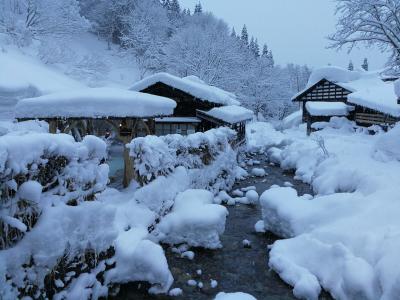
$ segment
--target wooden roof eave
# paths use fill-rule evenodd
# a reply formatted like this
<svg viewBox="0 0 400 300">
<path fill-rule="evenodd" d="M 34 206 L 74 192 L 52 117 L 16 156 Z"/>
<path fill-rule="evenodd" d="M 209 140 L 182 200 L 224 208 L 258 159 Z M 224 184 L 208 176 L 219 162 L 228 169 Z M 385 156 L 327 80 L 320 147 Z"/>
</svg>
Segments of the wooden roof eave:
<svg viewBox="0 0 400 300">
<path fill-rule="evenodd" d="M 145 93 L 149 93 L 145 91 L 152 89 L 150 88 L 154 88 L 157 84 L 161 84 L 172 89 L 173 91 L 175 90 L 180 92 L 181 93 L 193 98 L 195 102 L 196 101 L 206 103 L 211 105 L 212 106 L 218 106 L 216 107 L 224 106 L 224 104 L 214 102 L 206 99 L 200 98 L 197 97 L 193 95 L 178 88 L 172 86 L 160 81 L 157 82 L 139 91 L 140 92 Z"/>
<path fill-rule="evenodd" d="M 61 121 L 68 120 L 76 120 L 74 121 L 83 120 L 99 120 L 97 121 L 106 120 L 113 120 L 134 119 L 152 119 L 156 118 L 169 117 L 173 115 L 174 114 L 170 114 L 168 115 L 162 115 L 140 116 L 121 116 L 115 117 L 117 116 L 99 117 L 66 117 L 62 116 L 44 117 L 17 117 L 16 120 L 20 122 L 22 121 L 35 120 L 63 120 Z"/>
<path fill-rule="evenodd" d="M 248 122 L 252 120 L 251 118 L 237 122 L 233 123 L 228 122 L 212 116 L 208 115 L 207 112 L 200 110 L 196 110 L 196 117 L 206 120 L 221 126 L 231 126 L 237 124 L 244 123 Z"/>
<path fill-rule="evenodd" d="M 324 79 L 322 79 L 308 88 L 306 89 L 298 95 L 293 99 L 292 98 L 292 102 L 302 102 L 301 98 L 302 98 L 311 91 L 317 86 L 325 82 L 328 82 L 344 90 L 349 93 L 351 93 L 353 92 L 341 86 L 336 83 L 323 78 Z"/>
</svg>

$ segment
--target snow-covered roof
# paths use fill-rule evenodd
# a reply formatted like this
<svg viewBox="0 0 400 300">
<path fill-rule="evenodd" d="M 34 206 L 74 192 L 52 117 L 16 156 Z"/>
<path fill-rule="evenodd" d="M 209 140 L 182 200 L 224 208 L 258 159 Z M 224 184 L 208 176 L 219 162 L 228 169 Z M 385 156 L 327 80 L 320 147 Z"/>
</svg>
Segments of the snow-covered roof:
<svg viewBox="0 0 400 300">
<path fill-rule="evenodd" d="M 211 109 L 211 110 L 206 112 L 202 111 L 205 114 L 229 124 L 233 124 L 242 122 L 250 120 L 254 117 L 254 112 L 250 110 L 240 106 L 234 105 L 230 106 L 224 106 L 216 108 Z"/>
<path fill-rule="evenodd" d="M 52 118 L 56 117 L 69 118 L 77 118 L 81 117 L 92 118 L 119 117 L 140 117 L 163 116 L 172 115 L 176 106 L 176 102 L 168 98 L 120 89 L 112 88 L 88 88 L 84 89 L 56 93 L 34 98 L 24 99 L 19 102 L 16 107 L 16 118 Z"/>
<path fill-rule="evenodd" d="M 313 116 L 346 116 L 355 108 L 352 106 L 346 105 L 345 103 L 341 102 L 318 102 L 310 101 L 306 103 L 306 108 L 310 115 Z"/>
<path fill-rule="evenodd" d="M 293 101 L 302 94 L 306 92 L 319 82 L 324 79 L 334 83 L 339 86 L 351 92 L 348 96 L 348 102 L 354 104 L 362 106 L 382 112 L 396 117 L 400 117 L 400 106 L 397 102 L 398 97 L 395 92 L 394 82 L 383 82 L 380 72 L 367 72 L 362 70 L 352 71 L 337 67 L 329 66 L 315 70 L 311 75 L 306 88 L 294 96 Z"/>
<path fill-rule="evenodd" d="M 142 80 L 134 84 L 131 88 L 131 90 L 136 91 L 142 91 L 151 86 L 158 83 L 162 83 L 184 92 L 191 95 L 197 99 L 223 105 L 236 105 L 240 104 L 235 94 L 226 91 L 216 87 L 207 84 L 196 76 L 190 76 L 183 78 L 178 77 L 167 73 L 157 73 Z"/>
<path fill-rule="evenodd" d="M 199 118 L 193 117 L 166 117 L 162 118 L 156 118 L 155 121 L 161 123 L 201 123 L 201 121 Z"/>
</svg>

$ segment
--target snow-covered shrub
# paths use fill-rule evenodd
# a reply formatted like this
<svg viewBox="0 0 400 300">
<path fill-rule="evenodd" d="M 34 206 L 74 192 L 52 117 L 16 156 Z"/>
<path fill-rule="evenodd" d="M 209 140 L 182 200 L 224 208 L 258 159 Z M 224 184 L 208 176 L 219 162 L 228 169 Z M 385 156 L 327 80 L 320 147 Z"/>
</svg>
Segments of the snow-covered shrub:
<svg viewBox="0 0 400 300">
<path fill-rule="evenodd" d="M 104 190 L 108 180 L 108 166 L 101 163 L 106 154 L 106 146 L 101 140 L 89 135 L 80 143 L 76 143 L 71 136 L 32 133 L 28 135 L 15 135 L 9 134 L 0 138 L 0 190 L 1 194 L 0 207 L 0 226 L 1 230 L 0 249 L 8 248 L 20 239 L 25 232 L 33 227 L 37 220 L 43 207 L 60 202 L 75 205 L 83 201 L 93 199 L 95 193 Z"/>
<path fill-rule="evenodd" d="M 176 150 L 168 147 L 168 146 L 161 137 L 154 136 L 150 136 L 142 137 L 134 139 L 128 146 L 130 149 L 130 155 L 133 160 L 134 169 L 136 173 L 136 177 L 141 185 L 147 184 L 155 179 L 159 176 L 164 176 L 169 174 L 174 170 L 176 159 Z"/>
<path fill-rule="evenodd" d="M 234 131 L 227 128 L 221 128 L 217 129 L 213 129 L 204 133 L 196 133 L 185 137 L 180 135 L 169 135 L 164 137 L 146 136 L 148 137 L 134 139 L 128 146 L 130 149 L 130 155 L 133 159 L 137 180 L 142 184 L 148 184 L 159 176 L 165 176 L 172 173 L 176 167 L 182 166 L 189 170 L 208 170 L 209 172 L 202 174 L 205 176 L 194 176 L 196 183 L 194 184 L 196 188 L 209 188 L 217 184 L 222 188 L 225 184 L 217 183 L 221 180 L 230 182 L 233 180 L 231 174 L 235 172 L 237 165 L 236 153 L 232 150 L 231 143 L 235 139 L 236 135 Z"/>
<path fill-rule="evenodd" d="M 192 182 L 193 188 L 206 189 L 212 192 L 217 193 L 222 190 L 230 190 L 233 186 L 237 178 L 239 178 L 244 174 L 239 171 L 244 170 L 239 167 L 237 163 L 236 153 L 233 149 L 228 149 L 215 158 L 212 164 L 204 166 L 203 168 L 198 169 L 194 169 L 190 171 Z"/>
</svg>

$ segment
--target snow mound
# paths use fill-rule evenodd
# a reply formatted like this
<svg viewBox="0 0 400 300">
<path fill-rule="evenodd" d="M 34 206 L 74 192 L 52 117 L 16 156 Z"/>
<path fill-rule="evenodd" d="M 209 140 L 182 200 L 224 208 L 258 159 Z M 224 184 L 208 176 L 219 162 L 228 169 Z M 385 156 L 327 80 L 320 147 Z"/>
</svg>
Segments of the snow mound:
<svg viewBox="0 0 400 300">
<path fill-rule="evenodd" d="M 375 149 L 379 154 L 383 154 L 385 157 L 385 159 L 389 161 L 394 159 L 400 161 L 400 124 L 397 125 L 397 126 L 382 135 L 378 140 L 375 145 Z M 382 155 L 381 158 L 382 160 Z"/>
<path fill-rule="evenodd" d="M 303 113 L 302 110 L 299 110 L 291 114 L 282 120 L 282 122 L 279 126 L 283 129 L 287 129 L 298 126 L 302 123 L 302 117 Z"/>
<path fill-rule="evenodd" d="M 188 190 L 179 194 L 176 198 L 171 213 L 163 218 L 157 227 L 162 241 L 171 244 L 178 244 L 185 243 L 191 246 L 214 249 L 222 247 L 219 237 L 224 232 L 226 219 L 228 213 L 226 208 L 217 204 L 213 204 L 214 197 L 211 192 L 204 190 Z"/>
<path fill-rule="evenodd" d="M 136 92 L 113 88 L 88 88 L 85 89 L 60 92 L 35 98 L 24 99 L 19 102 L 16 107 L 16 118 L 48 118 L 59 117 L 72 118 L 87 117 L 94 118 L 117 117 L 146 117 L 172 115 L 177 102 L 167 98 Z"/>
<path fill-rule="evenodd" d="M 169 86 L 182 91 L 199 99 L 199 100 L 206 101 L 218 104 L 227 105 L 239 105 L 236 95 L 213 86 L 208 85 L 201 81 L 192 77 L 186 78 L 182 78 L 166 73 L 158 73 L 148 77 L 134 84 L 131 88 L 131 90 L 139 92 L 145 90 L 151 86 L 158 83 L 162 83 Z"/>
<path fill-rule="evenodd" d="M 227 293 L 221 292 L 213 299 L 216 300 L 257 300 L 257 299 L 250 295 L 245 293 L 240 292 L 234 293 Z"/>
<path fill-rule="evenodd" d="M 163 250 L 161 246 L 145 239 L 148 235 L 147 228 L 142 228 L 134 228 L 120 234 L 115 241 L 115 246 L 116 254 L 115 258 L 116 262 L 116 267 L 108 272 L 106 278 L 107 282 L 125 283 L 139 281 L 146 281 L 154 285 L 149 291 L 151 293 L 167 293 L 173 282 L 173 278 L 171 273 Z"/>
<path fill-rule="evenodd" d="M 278 145 L 283 142 L 284 136 L 282 133 L 274 129 L 274 128 L 270 123 L 262 122 L 254 122 L 246 125 L 246 130 L 247 146 L 249 151 L 264 149 L 269 147 Z"/>
</svg>

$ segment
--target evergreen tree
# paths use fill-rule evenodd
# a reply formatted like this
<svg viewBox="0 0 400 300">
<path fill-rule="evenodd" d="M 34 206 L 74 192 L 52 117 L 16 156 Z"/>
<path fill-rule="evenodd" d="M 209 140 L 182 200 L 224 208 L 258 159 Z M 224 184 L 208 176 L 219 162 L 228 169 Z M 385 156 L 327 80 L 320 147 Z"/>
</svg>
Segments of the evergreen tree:
<svg viewBox="0 0 400 300">
<path fill-rule="evenodd" d="M 255 56 L 255 42 L 254 37 L 251 37 L 250 43 L 249 44 L 249 48 L 252 54 L 253 53 Z"/>
<path fill-rule="evenodd" d="M 182 12 L 181 11 L 180 5 L 178 0 L 172 0 L 170 1 L 169 10 L 174 14 L 178 15 Z"/>
<path fill-rule="evenodd" d="M 362 63 L 362 68 L 366 71 L 370 70 L 369 69 L 369 65 L 368 60 L 369 59 L 365 58 L 363 64 Z"/>
<path fill-rule="evenodd" d="M 247 29 L 246 25 L 244 25 L 242 30 L 241 37 L 242 42 L 247 46 L 249 45 L 249 38 Z"/>
<path fill-rule="evenodd" d="M 194 14 L 201 14 L 203 11 L 201 3 L 199 2 L 200 3 L 196 4 L 194 12 Z"/>
<path fill-rule="evenodd" d="M 258 39 L 255 39 L 254 46 L 254 51 L 255 55 L 257 58 L 260 57 L 260 49 L 258 41 Z"/>
<path fill-rule="evenodd" d="M 350 71 L 354 71 L 354 66 L 352 61 L 349 62 L 348 70 Z"/>
<path fill-rule="evenodd" d="M 264 44 L 262 54 L 263 57 L 267 57 L 269 53 L 269 50 L 267 44 Z"/>
<path fill-rule="evenodd" d="M 169 9 L 170 5 L 170 0 L 161 0 L 161 3 L 164 8 Z"/>
<path fill-rule="evenodd" d="M 270 67 L 274 67 L 275 64 L 273 55 L 272 51 L 269 51 L 267 55 L 267 57 Z"/>
<path fill-rule="evenodd" d="M 232 27 L 231 36 L 231 37 L 235 37 L 236 39 L 237 36 L 236 31 L 234 27 Z"/>
</svg>

